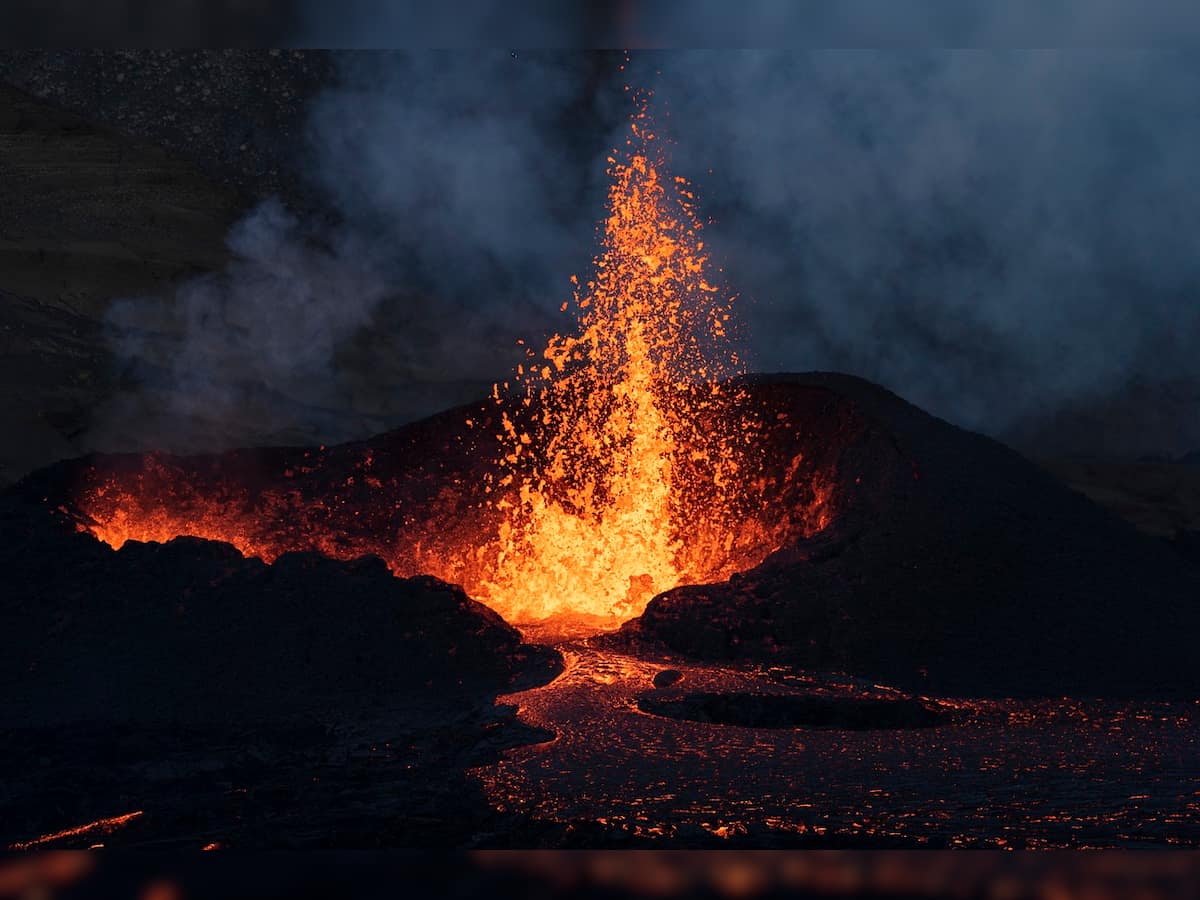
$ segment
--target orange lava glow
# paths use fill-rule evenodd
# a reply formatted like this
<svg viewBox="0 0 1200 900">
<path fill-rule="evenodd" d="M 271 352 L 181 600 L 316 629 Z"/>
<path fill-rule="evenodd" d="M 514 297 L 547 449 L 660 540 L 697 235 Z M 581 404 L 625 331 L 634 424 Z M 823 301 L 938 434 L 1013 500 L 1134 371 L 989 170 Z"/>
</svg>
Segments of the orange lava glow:
<svg viewBox="0 0 1200 900">
<path fill-rule="evenodd" d="M 108 834 L 136 819 L 144 814 L 140 810 L 113 817 L 105 818 L 49 834 L 24 842 L 13 843 L 8 849 L 13 850 L 26 850 L 50 844 L 64 839 L 86 835 L 97 835 Z"/>
<path fill-rule="evenodd" d="M 489 406 L 455 425 L 465 434 L 428 450 L 441 459 L 469 445 L 486 462 L 483 472 L 441 477 L 435 488 L 389 471 L 366 449 L 346 478 L 321 478 L 325 448 L 307 453 L 301 465 L 287 467 L 284 484 L 254 491 L 227 472 L 201 474 L 165 457 L 149 454 L 135 473 L 99 475 L 79 496 L 82 528 L 118 549 L 128 540 L 164 541 L 183 534 L 230 542 L 244 554 L 269 561 L 290 550 L 316 550 L 339 559 L 378 554 L 397 575 L 431 574 L 458 585 L 514 623 L 579 618 L 607 626 L 639 614 L 653 596 L 680 584 L 714 582 L 756 565 L 787 540 L 819 530 L 828 524 L 830 489 L 805 470 L 799 452 L 767 465 L 759 451 L 769 434 L 788 426 L 786 413 L 754 408 L 737 378 L 742 372 L 729 296 L 719 286 L 701 234 L 695 196 L 686 179 L 668 174 L 666 150 L 643 103 L 631 118 L 626 146 L 609 158 L 611 185 L 592 275 L 583 283 L 573 276 L 576 329 L 527 354 L 508 381 L 495 386 Z M 784 486 L 803 478 L 811 481 L 779 511 Z M 320 490 L 301 490 L 299 482 L 310 475 L 321 481 Z M 391 504 L 387 517 L 370 511 Z"/>
<path fill-rule="evenodd" d="M 633 118 L 624 161 L 610 156 L 608 212 L 592 280 L 574 294 L 580 327 L 576 335 L 552 337 L 540 357 L 530 351 L 528 365 L 518 368 L 515 396 L 495 395 L 501 406 L 535 406 L 542 414 L 523 431 L 502 411 L 500 487 L 517 486 L 516 500 L 500 499 L 508 513 L 500 528 L 498 564 L 480 594 L 491 605 L 532 619 L 565 611 L 623 618 L 638 615 L 653 595 L 684 582 L 727 577 L 736 566 L 735 537 L 727 525 L 737 506 L 738 465 L 732 445 L 752 433 L 749 422 L 707 434 L 703 427 L 717 409 L 735 406 L 737 395 L 723 396 L 721 378 L 739 372 L 741 362 L 731 343 L 729 302 L 713 282 L 687 180 L 668 175 L 664 155 L 645 108 Z"/>
</svg>

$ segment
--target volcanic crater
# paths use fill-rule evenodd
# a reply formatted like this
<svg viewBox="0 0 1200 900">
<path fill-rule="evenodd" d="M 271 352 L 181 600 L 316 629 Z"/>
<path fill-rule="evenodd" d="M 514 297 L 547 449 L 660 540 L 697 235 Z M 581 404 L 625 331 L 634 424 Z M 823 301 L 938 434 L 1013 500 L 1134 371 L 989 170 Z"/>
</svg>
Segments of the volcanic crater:
<svg viewBox="0 0 1200 900">
<path fill-rule="evenodd" d="M 1200 689 L 1200 674 L 1187 647 L 1200 618 L 1200 573 L 1163 543 L 1141 535 L 1001 445 L 930 416 L 877 386 L 849 376 L 816 374 L 743 378 L 736 385 L 746 415 L 765 424 L 737 461 L 757 485 L 742 519 L 702 523 L 707 581 L 669 586 L 602 641 L 618 647 L 662 646 L 699 658 L 768 661 L 869 677 L 917 691 L 985 695 L 1058 693 L 1187 695 Z M 398 577 L 433 575 L 478 596 L 500 521 L 476 430 L 462 427 L 467 418 L 487 425 L 493 405 L 457 409 L 365 441 L 331 447 L 258 449 L 189 457 L 160 454 L 96 456 L 60 463 L 25 479 L 6 493 L 11 523 L 35 517 L 56 523 L 41 554 L 69 567 L 73 548 L 92 534 L 130 558 L 142 541 L 168 542 L 183 535 L 230 543 L 242 554 L 269 562 L 303 551 L 347 561 L 376 555 Z M 522 620 L 494 602 L 492 608 L 542 640 L 614 629 L 618 618 L 572 617 L 556 605 L 550 621 Z"/>
<path fill-rule="evenodd" d="M 290 551 L 316 551 L 334 558 L 380 557 L 398 577 L 428 574 L 459 585 L 517 623 L 528 606 L 488 596 L 504 509 L 514 502 L 515 489 L 495 489 L 490 483 L 489 430 L 497 428 L 495 408 L 487 404 L 454 410 L 366 441 L 322 448 L 276 448 L 187 457 L 161 454 L 99 456 L 63 463 L 38 478 L 37 492 L 75 527 L 118 549 L 130 540 L 165 542 L 183 534 L 232 544 L 244 554 L 270 562 Z M 778 549 L 818 531 L 829 521 L 838 502 L 832 489 L 842 454 L 860 438 L 864 424 L 848 405 L 838 403 L 829 392 L 775 389 L 746 395 L 747 404 L 737 414 L 765 423 L 751 442 L 740 445 L 736 465 L 753 484 L 724 520 L 708 519 L 677 528 L 678 556 L 691 561 L 699 582 L 752 568 Z M 552 603 L 549 608 L 568 621 L 573 608 Z M 600 624 L 616 625 L 621 619 L 590 616 Z M 706 422 L 702 426 L 718 432 L 725 423 Z"/>
</svg>

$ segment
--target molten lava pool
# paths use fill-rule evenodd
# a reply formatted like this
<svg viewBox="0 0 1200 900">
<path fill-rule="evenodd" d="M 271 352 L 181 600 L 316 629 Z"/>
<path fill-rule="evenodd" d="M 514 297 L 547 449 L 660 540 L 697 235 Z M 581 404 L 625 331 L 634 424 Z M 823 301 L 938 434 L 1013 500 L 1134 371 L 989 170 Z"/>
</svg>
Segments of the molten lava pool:
<svg viewBox="0 0 1200 900">
<path fill-rule="evenodd" d="M 398 577 L 429 573 L 463 588 L 515 624 L 573 617 L 599 631 L 638 614 L 652 595 L 681 583 L 723 580 L 758 563 L 783 544 L 825 527 L 837 502 L 834 489 L 840 443 L 848 437 L 795 427 L 794 418 L 805 414 L 791 391 L 781 390 L 748 393 L 744 409 L 764 422 L 759 447 L 739 449 L 734 462 L 755 474 L 741 512 L 718 506 L 697 512 L 693 527 L 666 528 L 673 541 L 672 569 L 657 578 L 634 558 L 618 569 L 610 593 L 583 587 L 587 574 L 602 566 L 611 546 L 593 547 L 589 542 L 608 520 L 564 517 L 558 540 L 545 555 L 513 560 L 514 552 L 533 553 L 507 516 L 520 500 L 519 488 L 489 484 L 491 469 L 479 432 L 500 420 L 491 406 L 454 410 L 363 442 L 324 448 L 273 448 L 190 457 L 155 454 L 95 457 L 71 472 L 70 500 L 61 507 L 79 527 L 117 549 L 130 540 L 166 542 L 183 534 L 230 543 L 244 554 L 270 562 L 287 552 L 315 550 L 336 559 L 379 555 Z M 466 417 L 480 425 L 473 431 L 461 425 Z"/>
</svg>

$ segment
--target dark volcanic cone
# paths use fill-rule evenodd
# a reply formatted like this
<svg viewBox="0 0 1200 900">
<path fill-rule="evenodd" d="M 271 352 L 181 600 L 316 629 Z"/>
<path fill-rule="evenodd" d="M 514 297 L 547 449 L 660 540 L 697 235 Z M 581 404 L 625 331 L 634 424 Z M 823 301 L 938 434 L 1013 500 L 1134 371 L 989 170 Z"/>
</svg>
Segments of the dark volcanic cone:
<svg viewBox="0 0 1200 900">
<path fill-rule="evenodd" d="M 1200 623 L 1200 574 L 1162 543 L 1143 535 L 1058 482 L 1009 448 L 933 417 L 878 386 L 840 374 L 811 374 L 758 378 L 752 390 L 782 407 L 803 409 L 794 416 L 820 435 L 824 422 L 855 418 L 860 424 L 850 442 L 838 447 L 833 523 L 818 535 L 786 545 L 755 568 L 718 585 L 684 586 L 657 596 L 625 633 L 655 638 L 675 649 L 703 658 L 771 660 L 820 669 L 839 669 L 919 691 L 976 695 L 1200 695 L 1200 664 L 1191 648 Z"/>
<path fill-rule="evenodd" d="M 1162 543 L 1143 536 L 1002 445 L 934 418 L 879 387 L 846 375 L 814 374 L 750 378 L 744 400 L 764 424 L 760 441 L 745 451 L 760 484 L 761 508 L 746 513 L 781 538 L 779 549 L 722 583 L 679 587 L 660 595 L 613 640 L 652 640 L 700 658 L 757 660 L 850 673 L 933 694 L 1200 695 L 1200 668 L 1190 648 L 1200 625 L 1200 572 Z M 276 652 L 292 662 L 337 649 L 337 661 L 365 655 L 362 682 L 332 680 L 331 686 L 464 677 L 510 678 L 523 666 L 517 634 L 460 593 L 433 582 L 396 580 L 377 562 L 335 562 L 286 554 L 315 551 L 345 559 L 377 554 L 400 576 L 436 571 L 445 581 L 471 583 L 474 548 L 490 540 L 500 520 L 482 485 L 494 447 L 495 407 L 486 404 L 445 413 L 366 441 L 329 448 L 275 448 L 196 457 L 116 456 L 69 461 L 34 474 L 4 495 L 2 617 L 11 644 L 42 648 L 10 659 L 5 680 L 11 686 L 42 659 L 67 661 L 78 646 L 98 671 L 123 666 L 119 654 L 157 659 L 164 672 L 178 660 L 205 661 L 205 642 L 223 634 L 246 635 L 263 653 L 222 650 L 213 642 L 211 662 L 253 680 Z M 186 541 L 159 547 L 131 542 L 117 553 L 75 529 L 113 511 L 113 483 L 142 492 L 126 523 L 141 528 L 160 505 L 173 511 L 160 541 L 182 532 L 226 540 L 276 563 L 270 567 L 212 545 Z M 204 635 L 176 654 L 151 649 L 160 630 L 182 642 L 179 617 L 194 617 Z M 136 638 L 99 650 L 92 629 L 116 634 L 126 617 Z M 322 684 L 342 663 L 316 664 L 305 677 Z M 810 512 L 819 495 L 827 527 L 813 535 Z M 731 535 L 747 523 L 729 521 Z"/>
</svg>

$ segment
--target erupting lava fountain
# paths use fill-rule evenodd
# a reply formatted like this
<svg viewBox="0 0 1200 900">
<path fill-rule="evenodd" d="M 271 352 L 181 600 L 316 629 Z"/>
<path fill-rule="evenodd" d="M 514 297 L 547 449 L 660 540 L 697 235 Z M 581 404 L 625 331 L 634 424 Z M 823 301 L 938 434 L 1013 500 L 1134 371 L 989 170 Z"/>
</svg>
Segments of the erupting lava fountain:
<svg viewBox="0 0 1200 900">
<path fill-rule="evenodd" d="M 377 553 L 397 575 L 431 574 L 456 584 L 515 623 L 571 616 L 612 624 L 639 615 L 653 596 L 679 585 L 713 582 L 754 566 L 789 539 L 820 530 L 829 522 L 829 491 L 813 483 L 802 501 L 778 513 L 779 482 L 795 480 L 802 461 L 799 455 L 778 472 L 761 458 L 766 433 L 780 424 L 746 399 L 729 297 L 714 283 L 691 188 L 685 178 L 668 175 L 665 142 L 654 132 L 646 94 L 631 117 L 625 148 L 609 157 L 611 184 L 593 274 L 584 285 L 573 275 L 577 327 L 572 335 L 554 335 L 540 354 L 530 348 L 510 380 L 494 386 L 490 404 L 459 421 L 485 470 L 441 478 L 439 506 L 423 507 L 403 478 L 385 481 L 369 449 L 356 477 L 375 491 L 371 497 L 346 497 L 341 483 L 324 484 L 317 495 L 294 486 L 252 490 L 223 473 L 198 476 L 196 468 L 147 456 L 136 473 L 102 479 L 81 495 L 82 527 L 116 548 L 128 540 L 165 540 L 185 534 L 227 541 L 246 554 L 269 560 L 290 549 L 314 549 L 341 558 Z M 404 514 L 381 517 L 375 534 L 365 530 L 360 512 L 391 503 Z M 356 507 L 352 518 L 331 512 L 349 505 Z M 303 464 L 305 474 L 324 464 Z M 402 523 L 390 536 L 378 532 Z"/>
<path fill-rule="evenodd" d="M 665 152 L 644 104 L 631 120 L 625 154 L 609 158 L 612 185 L 593 278 L 582 291 L 575 275 L 578 334 L 552 337 L 540 357 L 529 349 L 527 364 L 516 368 L 516 390 L 496 385 L 493 396 L 502 409 L 497 485 L 517 491 L 496 501 L 505 510 L 494 571 L 479 587 L 480 599 L 520 619 L 564 612 L 628 618 L 638 615 L 652 596 L 680 584 L 718 580 L 760 561 L 782 538 L 763 526 L 754 508 L 763 498 L 744 453 L 759 432 L 740 388 L 729 381 L 744 366 L 732 340 L 731 302 L 712 281 L 693 192 L 684 178 L 667 173 Z M 536 417 L 520 416 L 523 428 L 506 411 L 513 406 L 538 409 Z"/>
</svg>

